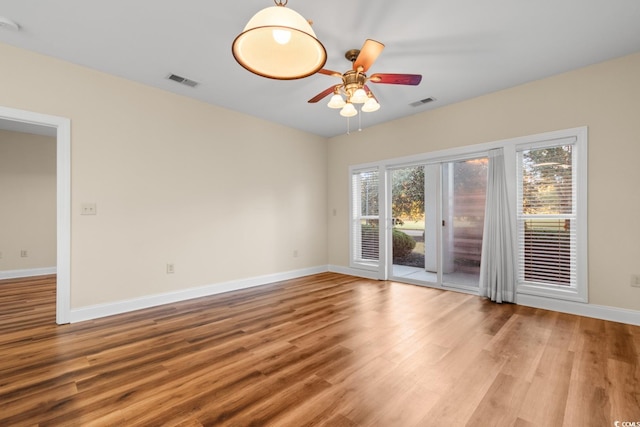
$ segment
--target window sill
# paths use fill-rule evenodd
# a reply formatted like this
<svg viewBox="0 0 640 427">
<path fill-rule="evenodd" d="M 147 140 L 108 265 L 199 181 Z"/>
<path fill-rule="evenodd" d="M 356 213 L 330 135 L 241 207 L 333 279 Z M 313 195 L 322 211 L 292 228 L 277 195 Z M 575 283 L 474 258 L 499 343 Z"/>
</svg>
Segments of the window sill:
<svg viewBox="0 0 640 427">
<path fill-rule="evenodd" d="M 582 295 L 576 287 L 569 287 L 554 285 L 547 285 L 528 283 L 520 283 L 517 287 L 517 294 L 538 296 L 584 303 L 588 303 L 588 298 L 586 294 Z M 586 289 L 586 285 L 582 288 Z"/>
</svg>

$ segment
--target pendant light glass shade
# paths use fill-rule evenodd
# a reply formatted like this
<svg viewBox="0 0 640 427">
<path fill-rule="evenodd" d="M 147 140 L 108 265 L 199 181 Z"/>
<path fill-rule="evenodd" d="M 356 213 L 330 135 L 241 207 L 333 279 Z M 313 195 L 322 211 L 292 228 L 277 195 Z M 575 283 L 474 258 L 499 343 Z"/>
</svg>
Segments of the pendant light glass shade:
<svg viewBox="0 0 640 427">
<path fill-rule="evenodd" d="M 237 36 L 232 45 L 232 50 L 234 57 L 239 64 L 251 72 L 264 77 L 286 80 L 303 78 L 313 74 L 320 70 L 326 62 L 327 57 L 325 48 L 317 38 L 309 23 L 298 13 L 281 5 L 277 5 L 261 10 L 249 21 L 241 34 Z"/>
<path fill-rule="evenodd" d="M 351 102 L 360 104 L 364 103 L 369 99 L 366 92 L 362 88 L 358 88 L 353 94 L 350 99 Z"/>
<path fill-rule="evenodd" d="M 375 98 L 371 97 L 370 96 L 361 109 L 364 112 L 372 112 L 376 111 L 380 109 L 380 105 L 376 100 Z"/>
<path fill-rule="evenodd" d="M 358 114 L 357 110 L 355 108 L 351 102 L 347 102 L 340 112 L 340 115 L 344 117 L 352 117 Z"/>
<path fill-rule="evenodd" d="M 329 108 L 335 108 L 333 109 L 343 108 L 346 104 L 344 100 L 341 95 L 337 94 L 334 94 L 331 98 L 328 104 L 327 104 Z"/>
</svg>

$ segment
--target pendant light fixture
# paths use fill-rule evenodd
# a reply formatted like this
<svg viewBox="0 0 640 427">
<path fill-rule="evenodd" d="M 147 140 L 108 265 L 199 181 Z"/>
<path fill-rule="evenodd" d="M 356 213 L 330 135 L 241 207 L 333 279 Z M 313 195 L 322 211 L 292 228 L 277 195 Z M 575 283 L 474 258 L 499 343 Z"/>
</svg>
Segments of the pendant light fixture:
<svg viewBox="0 0 640 427">
<path fill-rule="evenodd" d="M 289 0 L 274 0 L 275 5 L 262 10 L 257 13 L 249 20 L 242 33 L 237 36 L 232 45 L 233 56 L 240 65 L 254 74 L 269 78 L 285 80 L 297 79 L 309 76 L 320 70 L 326 62 L 327 56 L 325 48 L 317 38 L 309 22 L 298 13 L 285 7 Z"/>
<path fill-rule="evenodd" d="M 380 105 L 372 94 L 370 93 L 367 100 L 364 104 L 361 109 L 364 112 L 374 112 L 380 109 Z"/>
<path fill-rule="evenodd" d="M 345 105 L 340 112 L 340 115 L 344 117 L 352 117 L 358 114 L 358 113 L 356 109 L 353 104 L 349 101 L 345 104 Z"/>
</svg>

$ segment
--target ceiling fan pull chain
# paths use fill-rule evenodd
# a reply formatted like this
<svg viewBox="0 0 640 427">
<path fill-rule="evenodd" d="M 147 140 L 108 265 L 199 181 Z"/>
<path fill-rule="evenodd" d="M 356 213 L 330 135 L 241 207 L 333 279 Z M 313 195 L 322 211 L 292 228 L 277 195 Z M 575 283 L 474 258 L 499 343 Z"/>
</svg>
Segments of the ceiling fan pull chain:
<svg viewBox="0 0 640 427">
<path fill-rule="evenodd" d="M 350 119 L 351 118 L 347 117 L 347 135 L 350 135 Z"/>
<path fill-rule="evenodd" d="M 358 128 L 358 132 L 361 132 L 362 130 L 361 124 L 361 120 L 362 114 L 360 113 L 363 111 L 359 111 L 361 112 L 358 114 L 358 123 L 359 121 L 358 126 L 359 126 Z"/>
</svg>

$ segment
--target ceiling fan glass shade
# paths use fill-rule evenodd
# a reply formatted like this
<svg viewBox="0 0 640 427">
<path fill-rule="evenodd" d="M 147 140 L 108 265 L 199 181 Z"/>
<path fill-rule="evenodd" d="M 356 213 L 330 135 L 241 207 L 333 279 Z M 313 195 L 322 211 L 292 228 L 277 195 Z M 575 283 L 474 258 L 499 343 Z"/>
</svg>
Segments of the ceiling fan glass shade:
<svg viewBox="0 0 640 427">
<path fill-rule="evenodd" d="M 344 117 L 352 117 L 358 114 L 356 109 L 355 108 L 352 103 L 348 102 L 342 109 L 339 114 Z"/>
<path fill-rule="evenodd" d="M 255 14 L 247 24 L 242 33 L 237 36 L 232 45 L 233 56 L 239 64 L 251 72 L 264 77 L 286 80 L 304 78 L 317 72 L 325 65 L 327 57 L 325 48 L 317 38 L 309 23 L 296 12 L 281 5 L 266 8 Z"/>
<path fill-rule="evenodd" d="M 344 100 L 340 94 L 334 94 L 331 98 L 328 104 L 327 104 L 329 108 L 335 108 L 333 109 L 343 108 L 346 104 Z"/>
<path fill-rule="evenodd" d="M 362 108 L 360 109 L 364 112 L 372 112 L 376 111 L 380 109 L 380 105 L 376 100 L 375 98 L 371 97 L 364 103 L 364 104 Z"/>
<path fill-rule="evenodd" d="M 360 104 L 364 103 L 369 99 L 364 89 L 360 88 L 353 93 L 353 94 L 350 99 L 351 102 Z"/>
</svg>

